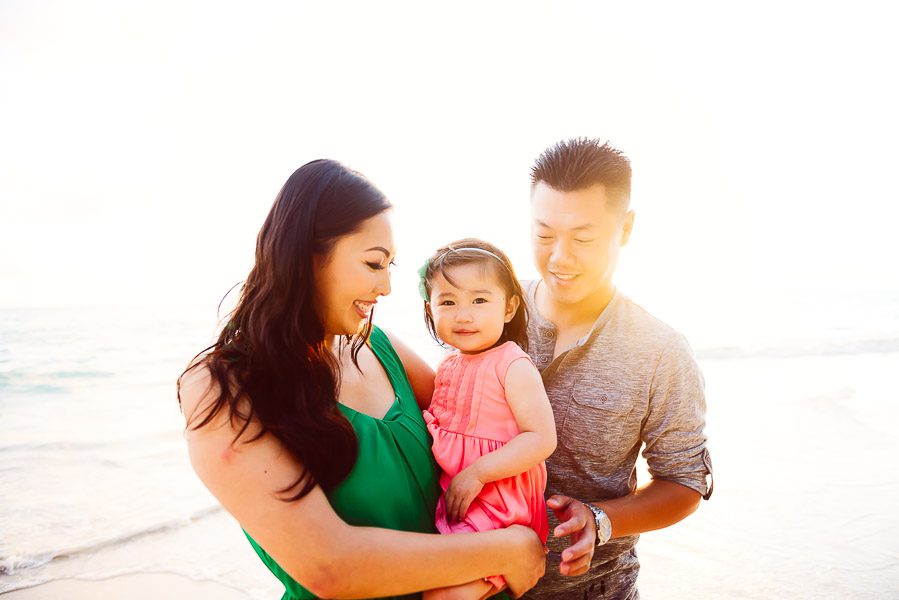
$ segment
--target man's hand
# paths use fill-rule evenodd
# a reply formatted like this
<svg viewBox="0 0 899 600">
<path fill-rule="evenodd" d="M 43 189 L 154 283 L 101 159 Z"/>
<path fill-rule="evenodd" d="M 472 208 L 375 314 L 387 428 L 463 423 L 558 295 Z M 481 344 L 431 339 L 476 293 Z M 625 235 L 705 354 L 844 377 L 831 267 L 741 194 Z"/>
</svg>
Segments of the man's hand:
<svg viewBox="0 0 899 600">
<path fill-rule="evenodd" d="M 446 499 L 447 515 L 451 521 L 461 521 L 465 516 L 471 503 L 481 491 L 484 485 L 473 468 L 469 467 L 459 472 L 451 481 L 446 493 Z"/>
<path fill-rule="evenodd" d="M 569 537 L 571 544 L 562 552 L 559 570 L 560 574 L 566 576 L 577 576 L 586 573 L 590 566 L 595 547 L 596 537 L 596 525 L 593 513 L 580 501 L 563 495 L 555 495 L 547 500 L 547 504 L 554 512 L 560 524 L 554 529 L 553 534 L 555 538 Z"/>
</svg>

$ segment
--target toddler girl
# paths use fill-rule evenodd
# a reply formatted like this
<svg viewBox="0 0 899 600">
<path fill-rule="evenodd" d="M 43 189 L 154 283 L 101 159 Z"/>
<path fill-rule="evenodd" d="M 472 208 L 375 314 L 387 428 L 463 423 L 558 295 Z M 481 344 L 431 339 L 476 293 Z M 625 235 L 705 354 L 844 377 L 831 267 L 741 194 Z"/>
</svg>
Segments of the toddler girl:
<svg viewBox="0 0 899 600">
<path fill-rule="evenodd" d="M 554 417 L 538 371 L 525 352 L 527 345 L 527 312 L 521 288 L 508 258 L 497 248 L 480 240 L 466 238 L 438 250 L 421 269 L 421 292 L 425 302 L 425 320 L 431 334 L 439 343 L 455 348 L 438 366 L 433 397 L 423 417 L 433 438 L 433 453 L 442 471 L 440 481 L 443 494 L 437 505 L 436 526 L 441 533 L 484 531 L 518 524 L 531 526 L 545 543 L 549 531 L 544 495 L 546 483 L 545 459 L 556 449 Z M 425 592 L 424 598 L 484 598 L 502 589 L 506 583 L 500 575 L 467 584 Z"/>
</svg>

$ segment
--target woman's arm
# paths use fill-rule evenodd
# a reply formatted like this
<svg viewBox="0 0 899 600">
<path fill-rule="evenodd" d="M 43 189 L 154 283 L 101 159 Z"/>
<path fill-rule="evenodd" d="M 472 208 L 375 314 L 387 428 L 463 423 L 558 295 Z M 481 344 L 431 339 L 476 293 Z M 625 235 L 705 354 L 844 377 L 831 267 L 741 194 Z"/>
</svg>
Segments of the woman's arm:
<svg viewBox="0 0 899 600">
<path fill-rule="evenodd" d="M 417 353 L 391 333 L 384 331 L 398 355 L 406 371 L 419 407 L 423 410 L 429 407 L 432 398 L 435 382 L 435 372 Z"/>
<path fill-rule="evenodd" d="M 512 528 L 473 535 L 453 535 L 421 534 L 366 527 L 350 527 L 337 516 L 319 486 L 299 501 L 283 502 L 278 493 L 294 482 L 303 469 L 272 435 L 265 435 L 255 442 L 245 443 L 260 430 L 253 422 L 239 441 L 232 443 L 241 423 L 231 421 L 226 411 L 222 411 L 207 425 L 197 430 L 186 430 L 186 436 L 192 465 L 202 481 L 241 525 L 287 573 L 319 597 L 358 598 L 396 595 L 457 584 L 498 573 L 507 577 L 511 589 L 520 594 L 532 587 L 543 573 L 543 550 L 535 535 L 526 528 Z M 202 412 L 216 392 L 205 369 L 197 368 L 183 378 L 181 392 L 182 406 L 189 423 Z"/>
<path fill-rule="evenodd" d="M 484 484 L 520 474 L 549 457 L 554 451 L 557 443 L 554 418 L 551 406 L 545 392 L 540 374 L 531 362 L 523 358 L 513 361 L 507 371 L 504 382 L 507 401 L 515 418 L 520 433 L 501 448 L 482 456 L 453 478 L 446 494 L 448 516 L 455 520 L 461 520 L 467 512 L 469 505 L 480 492 Z"/>
</svg>

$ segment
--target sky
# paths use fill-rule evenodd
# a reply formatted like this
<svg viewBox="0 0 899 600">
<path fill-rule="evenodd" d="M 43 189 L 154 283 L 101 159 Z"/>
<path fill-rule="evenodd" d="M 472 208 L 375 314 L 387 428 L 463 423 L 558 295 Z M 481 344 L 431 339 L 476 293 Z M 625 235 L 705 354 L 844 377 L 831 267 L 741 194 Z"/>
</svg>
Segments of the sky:
<svg viewBox="0 0 899 600">
<path fill-rule="evenodd" d="M 617 284 L 658 313 L 676 315 L 687 306 L 724 315 L 798 292 L 899 292 L 896 178 L 899 94 L 894 71 L 899 42 L 881 3 L 729 3 L 491 2 L 419 3 L 43 2 L 0 0 L 0 308 L 100 305 L 212 305 L 250 270 L 256 234 L 279 188 L 293 170 L 313 158 L 335 158 L 366 174 L 392 200 L 398 251 L 394 293 L 415 296 L 414 269 L 439 245 L 460 237 L 481 236 L 507 250 L 521 276 L 533 276 L 528 241 L 528 169 L 544 147 L 570 136 L 601 137 L 625 152 L 633 160 L 635 231 L 618 267 Z"/>
</svg>

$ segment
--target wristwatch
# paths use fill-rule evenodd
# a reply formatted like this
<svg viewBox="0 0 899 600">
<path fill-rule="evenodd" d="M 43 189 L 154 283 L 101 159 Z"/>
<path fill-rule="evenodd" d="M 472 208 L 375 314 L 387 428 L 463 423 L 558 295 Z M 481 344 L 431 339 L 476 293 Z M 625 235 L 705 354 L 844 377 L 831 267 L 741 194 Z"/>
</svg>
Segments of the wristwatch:
<svg viewBox="0 0 899 600">
<path fill-rule="evenodd" d="M 593 513 L 595 519 L 596 529 L 596 546 L 600 546 L 608 542 L 612 536 L 612 524 L 607 514 L 602 509 L 597 507 L 590 503 L 584 503 L 587 508 Z"/>
</svg>

